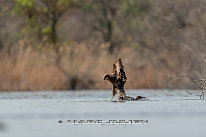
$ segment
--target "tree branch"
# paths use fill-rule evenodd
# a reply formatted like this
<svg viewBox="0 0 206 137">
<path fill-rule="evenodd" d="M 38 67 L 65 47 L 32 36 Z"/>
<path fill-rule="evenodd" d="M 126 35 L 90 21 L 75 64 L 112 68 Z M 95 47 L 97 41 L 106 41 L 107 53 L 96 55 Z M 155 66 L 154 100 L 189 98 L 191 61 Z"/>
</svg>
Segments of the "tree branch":
<svg viewBox="0 0 206 137">
<path fill-rule="evenodd" d="M 201 90 L 202 94 L 201 95 L 197 95 L 195 96 L 200 96 L 200 99 L 204 99 L 205 89 L 204 91 L 205 85 L 199 82 L 202 81 L 205 83 L 205 79 L 201 79 L 197 80 L 193 79 L 189 74 L 177 74 L 180 76 L 184 76 L 190 78 L 191 81 L 192 79 L 192 83 L 193 81 L 200 90 Z M 189 95 L 195 95 L 191 93 L 187 90 L 186 89 L 187 93 L 191 94 Z"/>
</svg>

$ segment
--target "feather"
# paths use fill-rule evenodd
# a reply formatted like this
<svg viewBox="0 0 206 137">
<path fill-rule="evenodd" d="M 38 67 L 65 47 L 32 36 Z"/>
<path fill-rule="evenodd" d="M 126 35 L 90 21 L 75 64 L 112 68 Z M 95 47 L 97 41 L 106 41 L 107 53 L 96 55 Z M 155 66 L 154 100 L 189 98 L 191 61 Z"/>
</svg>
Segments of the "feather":
<svg viewBox="0 0 206 137">
<path fill-rule="evenodd" d="M 123 65 L 121 59 L 117 60 L 115 63 L 114 61 L 113 68 L 113 74 L 117 76 L 117 79 L 120 79 L 124 82 L 126 82 L 127 76 L 126 78 L 126 74 L 125 74 Z"/>
</svg>

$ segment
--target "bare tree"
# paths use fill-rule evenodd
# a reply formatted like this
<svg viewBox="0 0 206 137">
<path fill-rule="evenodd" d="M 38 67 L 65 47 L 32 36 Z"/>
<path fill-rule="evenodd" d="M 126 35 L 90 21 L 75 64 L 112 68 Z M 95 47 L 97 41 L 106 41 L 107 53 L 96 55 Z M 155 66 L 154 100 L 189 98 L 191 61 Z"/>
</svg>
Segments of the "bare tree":
<svg viewBox="0 0 206 137">
<path fill-rule="evenodd" d="M 94 30 L 98 32 L 102 35 L 103 39 L 104 42 L 108 42 L 110 44 L 109 51 L 112 53 L 115 45 L 113 38 L 114 26 L 114 20 L 117 14 L 118 9 L 120 5 L 120 1 L 118 0 L 93 0 L 93 1 L 97 8 L 96 7 L 92 13 L 93 15 L 94 13 L 94 20 L 95 20 L 92 27 Z"/>
</svg>

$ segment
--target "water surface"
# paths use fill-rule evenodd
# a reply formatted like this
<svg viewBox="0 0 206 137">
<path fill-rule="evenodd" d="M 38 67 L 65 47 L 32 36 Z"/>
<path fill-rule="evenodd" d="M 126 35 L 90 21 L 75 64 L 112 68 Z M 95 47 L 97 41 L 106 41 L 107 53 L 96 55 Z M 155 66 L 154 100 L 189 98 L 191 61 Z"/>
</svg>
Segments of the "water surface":
<svg viewBox="0 0 206 137">
<path fill-rule="evenodd" d="M 206 100 L 199 100 L 199 97 L 190 95 L 186 92 L 182 90 L 175 90 L 171 91 L 167 90 L 127 90 L 127 95 L 134 97 L 138 95 L 150 97 L 150 101 L 138 101 L 116 102 L 111 102 L 111 91 L 95 90 L 87 91 L 81 90 L 83 91 L 53 91 L 31 92 L 0 92 L 0 136 L 5 137 L 69 137 L 73 136 L 78 137 L 87 136 L 85 137 L 118 136 L 122 137 L 127 135 L 134 136 L 156 136 L 160 137 L 171 136 L 186 136 L 188 137 L 199 136 L 206 137 Z M 80 125 L 68 124 L 66 120 L 100 120 L 104 121 L 113 120 L 148 120 L 148 123 L 130 124 L 100 125 L 96 124 L 92 125 Z M 63 123 L 57 123 L 60 119 Z M 194 93 L 199 92 L 193 91 Z"/>
</svg>

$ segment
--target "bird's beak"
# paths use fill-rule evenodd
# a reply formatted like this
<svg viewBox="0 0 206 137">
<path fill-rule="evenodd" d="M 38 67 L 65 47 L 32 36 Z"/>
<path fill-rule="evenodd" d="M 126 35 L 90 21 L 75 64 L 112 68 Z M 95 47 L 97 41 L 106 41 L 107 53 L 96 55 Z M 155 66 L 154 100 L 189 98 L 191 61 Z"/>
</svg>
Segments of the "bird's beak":
<svg viewBox="0 0 206 137">
<path fill-rule="evenodd" d="M 106 79 L 106 75 L 105 73 L 103 77 L 104 79 L 105 81 Z"/>
</svg>

